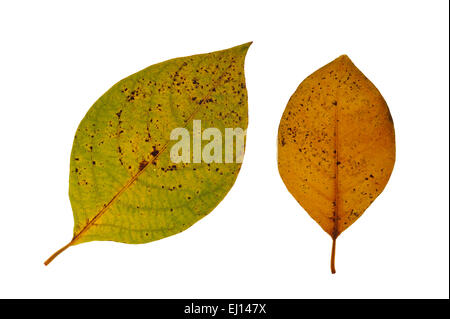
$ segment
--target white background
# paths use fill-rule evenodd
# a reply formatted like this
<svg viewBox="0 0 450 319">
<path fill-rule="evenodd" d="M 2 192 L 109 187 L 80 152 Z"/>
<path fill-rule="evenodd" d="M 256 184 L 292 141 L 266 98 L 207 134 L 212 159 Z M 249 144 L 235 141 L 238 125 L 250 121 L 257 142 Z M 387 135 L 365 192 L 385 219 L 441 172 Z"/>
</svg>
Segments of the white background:
<svg viewBox="0 0 450 319">
<path fill-rule="evenodd" d="M 0 5 L 1 176 L 0 237 L 0 297 L 35 297 L 214 298 L 218 297 L 279 298 L 449 298 L 449 292 L 449 140 L 449 83 L 448 1 L 228 1 L 74 1 L 70 4 L 60 1 L 2 1 Z M 117 81 L 152 64 L 172 58 L 227 48 L 254 40 L 247 56 L 246 73 L 249 96 L 249 123 L 246 156 L 237 182 L 227 196 L 213 212 L 186 231 L 166 239 L 143 245 L 129 245 L 110 242 L 94 242 L 71 247 L 46 268 L 42 263 L 48 256 L 71 239 L 73 222 L 68 193 L 69 157 L 75 130 L 89 107 Z M 331 240 L 297 203 L 286 189 L 279 176 L 276 161 L 276 137 L 279 121 L 289 98 L 301 81 L 312 72 L 345 52 L 379 89 L 387 101 L 395 123 L 397 142 L 397 162 L 391 179 L 384 192 L 355 224 L 341 235 L 337 243 L 337 274 L 331 276 L 329 266 Z"/>
</svg>

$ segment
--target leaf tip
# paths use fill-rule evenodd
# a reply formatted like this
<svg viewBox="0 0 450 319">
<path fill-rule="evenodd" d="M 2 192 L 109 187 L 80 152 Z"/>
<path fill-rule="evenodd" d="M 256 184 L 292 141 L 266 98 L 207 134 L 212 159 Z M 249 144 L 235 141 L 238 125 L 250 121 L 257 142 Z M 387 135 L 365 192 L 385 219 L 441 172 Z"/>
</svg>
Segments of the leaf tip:
<svg viewBox="0 0 450 319">
<path fill-rule="evenodd" d="M 353 64 L 352 60 L 350 59 L 348 55 L 344 54 L 341 55 L 334 61 L 339 62 L 346 64 L 351 63 L 349 64 Z"/>
<path fill-rule="evenodd" d="M 346 66 L 352 68 L 357 68 L 353 62 L 349 57 L 348 55 L 344 54 L 342 54 L 332 62 L 333 64 L 342 66 Z"/>
<path fill-rule="evenodd" d="M 252 41 L 245 43 L 239 46 L 242 50 L 244 55 L 245 54 L 246 54 L 250 46 L 252 45 L 253 41 Z"/>
<path fill-rule="evenodd" d="M 253 42 L 251 41 L 249 42 L 232 47 L 228 49 L 222 50 L 222 52 L 228 52 L 237 56 L 245 58 L 248 50 L 251 45 Z"/>
</svg>

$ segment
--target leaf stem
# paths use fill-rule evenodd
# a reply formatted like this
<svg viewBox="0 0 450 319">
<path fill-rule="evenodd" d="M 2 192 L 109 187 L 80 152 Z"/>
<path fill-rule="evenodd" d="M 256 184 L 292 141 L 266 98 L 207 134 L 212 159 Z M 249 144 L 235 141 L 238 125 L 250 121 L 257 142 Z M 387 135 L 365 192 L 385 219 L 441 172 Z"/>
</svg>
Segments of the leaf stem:
<svg viewBox="0 0 450 319">
<path fill-rule="evenodd" d="M 331 258 L 331 270 L 332 274 L 335 274 L 336 272 L 335 266 L 335 262 L 336 244 L 336 237 L 333 237 L 332 247 Z"/>
<path fill-rule="evenodd" d="M 60 254 L 68 248 L 73 245 L 74 240 L 73 240 L 66 245 L 58 250 L 47 259 L 44 263 L 45 266 L 47 266 Z"/>
</svg>

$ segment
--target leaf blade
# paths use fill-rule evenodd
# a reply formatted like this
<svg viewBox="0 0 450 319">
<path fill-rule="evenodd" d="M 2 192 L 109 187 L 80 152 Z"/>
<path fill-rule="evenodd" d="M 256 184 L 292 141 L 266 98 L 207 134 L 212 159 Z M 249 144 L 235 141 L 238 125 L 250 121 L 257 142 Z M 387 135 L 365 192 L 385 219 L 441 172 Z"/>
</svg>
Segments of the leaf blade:
<svg viewBox="0 0 450 319">
<path fill-rule="evenodd" d="M 278 166 L 280 174 L 287 188 L 305 210 L 333 239 L 332 268 L 334 267 L 335 240 L 345 230 L 357 220 L 383 190 L 389 180 L 395 161 L 395 134 L 392 119 L 387 104 L 377 89 L 351 61 L 347 56 L 342 56 L 316 71 L 303 81 L 290 99 L 281 119 L 278 134 Z"/>
<path fill-rule="evenodd" d="M 72 151 L 69 194 L 74 214 L 74 236 L 69 246 L 95 240 L 109 240 L 128 243 L 144 243 L 163 238 L 185 230 L 216 207 L 233 185 L 242 163 L 213 163 L 208 165 L 200 163 L 171 163 L 169 149 L 176 142 L 169 139 L 172 128 L 181 127 L 192 131 L 192 121 L 199 118 L 206 127 L 239 127 L 246 129 L 248 120 L 247 111 L 247 96 L 244 72 L 244 59 L 251 42 L 231 49 L 170 60 L 151 66 L 120 81 L 109 90 L 91 107 L 77 130 Z"/>
</svg>

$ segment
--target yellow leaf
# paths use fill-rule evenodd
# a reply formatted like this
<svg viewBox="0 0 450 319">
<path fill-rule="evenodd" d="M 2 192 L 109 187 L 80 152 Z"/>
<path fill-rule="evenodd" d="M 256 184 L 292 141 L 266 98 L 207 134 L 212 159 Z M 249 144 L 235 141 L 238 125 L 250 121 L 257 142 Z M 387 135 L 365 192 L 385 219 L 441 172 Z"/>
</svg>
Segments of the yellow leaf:
<svg viewBox="0 0 450 319">
<path fill-rule="evenodd" d="M 288 190 L 313 219 L 331 236 L 333 241 L 331 263 L 332 274 L 336 272 L 334 264 L 336 240 L 339 235 L 358 219 L 383 190 L 389 179 L 395 162 L 395 139 L 394 126 L 387 104 L 378 90 L 351 61 L 347 56 L 343 55 L 310 75 L 300 85 L 290 99 L 284 112 L 279 126 L 278 137 L 278 166 L 280 174 Z"/>
<path fill-rule="evenodd" d="M 153 65 L 120 81 L 104 94 L 89 110 L 77 129 L 71 156 L 69 194 L 75 221 L 73 239 L 48 259 L 46 265 L 64 250 L 73 245 L 96 240 L 104 240 L 128 243 L 145 243 L 163 238 L 185 230 L 213 210 L 225 196 L 234 183 L 240 168 L 245 145 L 245 135 L 240 149 L 226 143 L 227 130 L 247 129 L 247 95 L 244 73 L 244 59 L 251 42 L 226 50 L 175 59 Z M 186 138 L 187 144 L 184 148 L 176 146 Z M 218 156 L 211 163 L 211 153 Z M 180 135 L 182 140 L 172 139 Z"/>
</svg>

